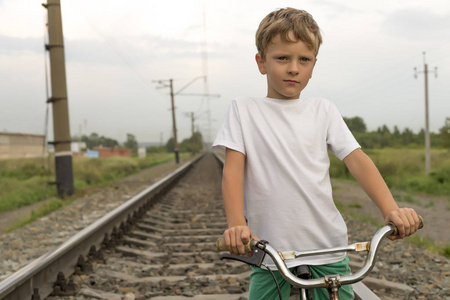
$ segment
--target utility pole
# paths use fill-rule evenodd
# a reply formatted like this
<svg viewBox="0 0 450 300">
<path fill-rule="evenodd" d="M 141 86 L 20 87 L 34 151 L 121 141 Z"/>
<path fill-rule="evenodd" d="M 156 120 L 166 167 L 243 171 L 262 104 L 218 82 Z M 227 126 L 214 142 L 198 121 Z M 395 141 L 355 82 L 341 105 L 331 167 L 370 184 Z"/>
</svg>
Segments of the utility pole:
<svg viewBox="0 0 450 300">
<path fill-rule="evenodd" d="M 192 138 L 191 143 L 191 153 L 193 157 L 195 154 L 195 148 L 196 142 L 195 133 L 195 129 L 194 122 L 195 124 L 194 112 L 189 112 L 191 113 L 185 113 L 185 116 L 187 116 L 191 118 L 191 134 Z"/>
<path fill-rule="evenodd" d="M 196 143 L 195 134 L 194 117 L 194 112 L 191 112 L 191 123 L 192 139 L 192 156 L 195 156 L 195 147 Z"/>
<path fill-rule="evenodd" d="M 195 78 L 188 83 L 179 90 L 176 92 L 173 91 L 173 79 L 163 80 L 154 80 L 153 82 L 159 83 L 161 85 L 160 86 L 156 88 L 162 88 L 169 87 L 170 89 L 171 102 L 172 112 L 173 127 L 174 145 L 174 149 L 176 162 L 178 165 L 179 161 L 179 155 L 178 146 L 177 135 L 176 122 L 175 113 L 174 96 L 177 95 L 197 80 L 201 78 L 204 78 L 206 76 L 200 76 Z M 183 95 L 197 95 L 195 94 L 180 94 Z M 219 96 L 217 95 L 212 95 L 215 96 Z M 168 84 L 166 83 L 169 82 Z"/>
<path fill-rule="evenodd" d="M 174 144 L 175 160 L 178 165 L 179 163 L 179 153 L 177 135 L 177 130 L 176 123 L 175 110 L 174 99 L 173 84 L 173 80 L 171 79 L 169 80 L 170 84 L 170 88 L 171 104 L 172 113 L 173 129 Z"/>
<path fill-rule="evenodd" d="M 417 74 L 420 73 L 424 73 L 425 95 L 425 173 L 429 175 L 431 162 L 430 155 L 430 143 L 429 120 L 429 108 L 428 85 L 428 66 L 425 59 L 425 52 L 423 52 L 424 64 L 424 71 L 420 72 L 417 71 L 417 68 L 414 68 L 415 74 L 415 78 L 417 78 Z M 437 67 L 435 67 L 434 71 L 431 73 L 434 73 L 435 77 L 437 77 Z"/>
<path fill-rule="evenodd" d="M 47 9 L 48 15 L 48 42 L 45 46 L 50 56 L 51 86 L 52 95 L 47 101 L 47 103 L 52 103 L 53 119 L 54 141 L 48 143 L 54 145 L 55 149 L 55 163 L 56 183 L 59 196 L 72 195 L 74 191 L 73 170 L 72 163 L 71 140 L 69 121 L 65 63 L 62 22 L 60 0 L 48 0 L 46 4 L 41 4 Z"/>
<path fill-rule="evenodd" d="M 173 79 L 170 79 L 166 80 L 161 80 L 153 81 L 159 83 L 161 86 L 157 88 L 162 88 L 169 87 L 170 91 L 171 102 L 172 120 L 173 133 L 174 143 L 175 161 L 178 165 L 179 163 L 179 152 L 178 147 L 177 132 L 176 121 L 175 112 L 174 97 L 175 95 L 173 91 Z"/>
</svg>

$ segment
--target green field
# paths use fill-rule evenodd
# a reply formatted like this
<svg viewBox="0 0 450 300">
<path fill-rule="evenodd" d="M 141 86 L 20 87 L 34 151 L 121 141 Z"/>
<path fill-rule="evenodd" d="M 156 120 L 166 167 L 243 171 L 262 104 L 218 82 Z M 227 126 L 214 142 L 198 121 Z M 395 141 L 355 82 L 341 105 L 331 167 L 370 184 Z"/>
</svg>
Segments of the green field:
<svg viewBox="0 0 450 300">
<path fill-rule="evenodd" d="M 92 159 L 80 157 L 73 157 L 74 181 L 76 194 L 63 200 L 57 198 L 56 187 L 47 183 L 55 180 L 53 158 L 50 158 L 44 162 L 44 169 L 42 159 L 22 159 L 0 160 L 0 213 L 9 211 L 47 199 L 53 199 L 46 206 L 35 212 L 26 220 L 22 220 L 15 226 L 21 226 L 69 203 L 73 200 L 89 191 L 89 187 L 103 186 L 152 166 L 174 160 L 173 153 L 154 153 L 144 158 L 122 158 L 124 157 Z M 436 195 L 450 195 L 450 151 L 433 149 L 431 153 L 432 172 L 425 176 L 424 150 L 420 149 L 404 149 L 385 148 L 364 150 L 374 161 L 390 188 L 406 192 L 406 196 L 401 200 L 414 201 L 414 193 L 422 193 Z M 353 180 L 344 164 L 332 155 L 330 155 L 331 162 L 330 173 L 332 177 L 349 180 Z M 435 250 L 450 257 L 450 246 L 447 245 L 444 249 Z M 431 241 L 425 247 L 431 249 L 435 246 Z M 182 157 L 188 157 L 190 153 L 182 153 Z M 448 207 L 450 211 L 450 197 Z M 425 242 L 421 240 L 417 244 Z"/>
<path fill-rule="evenodd" d="M 423 149 L 407 149 L 386 148 L 382 149 L 368 149 L 364 151 L 375 163 L 387 184 L 391 188 L 403 190 L 410 193 L 419 192 L 435 195 L 450 195 L 450 153 L 448 150 L 438 149 L 431 150 L 431 172 L 427 176 L 425 173 L 425 158 Z M 351 175 L 346 168 L 343 162 L 339 161 L 336 157 L 330 155 L 331 162 L 330 175 L 335 178 L 352 179 Z"/>
<path fill-rule="evenodd" d="M 433 149 L 431 153 L 431 160 L 432 170 L 429 175 L 425 175 L 424 166 L 424 151 L 420 149 L 395 149 L 385 148 L 364 150 L 374 161 L 390 188 L 398 189 L 410 193 L 421 192 L 436 195 L 450 195 L 450 152 L 446 150 L 439 150 Z M 0 160 L 0 212 L 8 211 L 52 197 L 56 197 L 56 187 L 47 183 L 54 180 L 53 157 L 44 162 L 44 169 L 42 159 L 27 159 Z M 122 157 L 93 159 L 81 157 L 73 157 L 74 183 L 77 191 L 91 187 L 105 185 L 149 167 L 173 160 L 173 153 L 154 153 L 144 158 L 126 158 Z M 331 163 L 330 173 L 333 178 L 352 179 L 344 164 L 332 155 L 330 155 Z"/>
<path fill-rule="evenodd" d="M 431 152 L 431 172 L 427 176 L 425 173 L 425 163 L 424 150 L 420 149 L 403 149 L 386 148 L 382 149 L 370 149 L 365 151 L 371 158 L 377 166 L 380 172 L 390 188 L 393 192 L 395 199 L 416 204 L 425 207 L 433 206 L 434 202 L 424 203 L 416 199 L 415 194 L 420 193 L 431 195 L 446 196 L 442 198 L 447 200 L 447 210 L 450 210 L 450 167 L 450 151 L 434 149 Z M 409 241 L 421 247 L 448 257 L 450 257 L 450 244 L 442 246 L 429 238 L 425 238 L 415 235 L 408 238 Z M 342 162 L 332 155 L 330 155 L 331 162 L 330 173 L 332 177 L 341 179 L 354 180 Z M 357 213 L 351 208 L 361 206 L 355 203 L 352 207 L 345 207 L 341 203 L 337 203 L 340 211 L 363 221 L 372 222 L 372 220 Z M 373 224 L 379 227 L 383 224 Z"/>
<path fill-rule="evenodd" d="M 0 160 L 0 212 L 9 211 L 50 198 L 55 198 L 57 195 L 55 186 L 48 183 L 55 180 L 54 171 L 53 158 L 43 161 L 41 159 L 27 158 L 25 159 L 18 159 Z M 170 153 L 153 153 L 144 158 L 129 157 L 131 158 L 122 157 L 93 159 L 82 157 L 74 157 L 73 162 L 74 182 L 76 193 L 73 197 L 79 195 L 91 187 L 106 185 L 122 178 L 158 164 L 168 162 L 174 160 L 174 155 Z"/>
</svg>

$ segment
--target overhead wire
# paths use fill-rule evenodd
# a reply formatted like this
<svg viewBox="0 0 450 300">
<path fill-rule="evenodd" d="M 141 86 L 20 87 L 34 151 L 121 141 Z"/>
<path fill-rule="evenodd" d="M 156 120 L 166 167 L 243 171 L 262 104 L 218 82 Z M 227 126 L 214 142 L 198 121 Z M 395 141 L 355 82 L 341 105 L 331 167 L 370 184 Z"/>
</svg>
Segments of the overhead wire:
<svg viewBox="0 0 450 300">
<path fill-rule="evenodd" d="M 89 25 L 93 30 L 114 53 L 119 57 L 122 62 L 147 89 L 152 93 L 156 93 L 161 95 L 168 96 L 169 93 L 160 89 L 156 89 L 155 86 L 149 83 L 155 80 L 147 80 L 130 62 L 128 58 L 129 56 L 134 57 L 132 52 L 128 49 L 126 50 L 128 55 L 124 55 L 123 50 L 124 49 L 120 50 L 117 46 L 114 38 L 105 35 L 88 14 L 82 13 L 80 11 L 80 15 L 82 15 Z M 204 56 L 206 53 L 205 45 L 201 44 L 203 48 L 202 55 L 203 72 L 204 74 L 207 67 Z M 200 111 L 204 105 L 205 101 L 204 97 L 202 97 L 199 105 L 197 111 Z M 159 97 L 155 97 L 155 100 L 162 104 L 167 104 L 165 100 Z M 182 80 L 185 78 L 171 78 L 174 80 Z M 207 33 L 204 27 L 204 35 Z M 193 78 L 186 78 L 187 81 Z M 208 87 L 204 87 L 204 89 L 208 90 Z M 203 84 L 207 85 L 207 81 Z M 204 40 L 206 37 L 204 36 Z M 204 42 L 206 43 L 206 39 Z"/>
<path fill-rule="evenodd" d="M 137 71 L 125 56 L 116 46 L 113 38 L 106 36 L 92 20 L 90 15 L 86 14 L 81 14 L 93 30 L 104 42 L 120 59 L 122 62 L 129 70 L 145 87 L 149 89 L 148 91 L 152 92 L 155 90 L 153 85 L 151 85 L 149 81 L 142 75 Z M 131 52 L 128 49 L 128 55 L 133 56 Z M 159 98 L 155 100 L 162 102 Z"/>
<path fill-rule="evenodd" d="M 371 92 L 383 91 L 378 88 L 382 86 L 385 91 L 386 87 L 390 87 L 406 81 L 409 78 L 413 78 L 414 74 L 413 70 L 417 56 L 422 55 L 422 52 L 419 53 L 411 54 L 405 57 L 394 65 L 389 65 L 389 72 L 385 69 L 381 70 L 378 74 L 370 76 L 375 80 L 365 81 L 362 85 L 358 85 L 350 91 L 344 94 L 340 94 L 338 97 L 342 99 L 347 99 L 342 103 L 350 104 L 360 100 L 364 95 L 366 95 Z M 433 58 L 428 61 L 429 65 L 440 61 L 443 57 L 448 58 L 448 55 L 443 53 L 440 55 L 428 55 L 431 53 L 438 53 L 438 50 L 450 43 L 450 41 L 446 40 L 438 45 L 424 50 L 427 54 L 427 58 Z M 408 63 L 412 63 L 408 69 L 409 73 L 399 71 L 401 70 L 405 70 L 404 66 Z M 394 53 L 391 51 L 386 55 L 389 56 L 389 53 Z"/>
</svg>

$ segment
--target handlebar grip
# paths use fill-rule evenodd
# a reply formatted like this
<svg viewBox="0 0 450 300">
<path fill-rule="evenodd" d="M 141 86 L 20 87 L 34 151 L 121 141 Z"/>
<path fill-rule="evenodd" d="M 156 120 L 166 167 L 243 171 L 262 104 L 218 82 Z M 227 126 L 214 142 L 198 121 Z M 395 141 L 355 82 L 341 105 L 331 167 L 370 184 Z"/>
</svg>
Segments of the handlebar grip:
<svg viewBox="0 0 450 300">
<path fill-rule="evenodd" d="M 398 235 L 399 232 L 397 226 L 392 222 L 389 223 L 389 224 L 393 229 L 393 231 L 391 235 L 396 236 L 394 235 Z M 423 217 L 419 215 L 418 214 L 419 222 L 419 229 L 422 229 L 423 228 L 425 223 Z"/>
<path fill-rule="evenodd" d="M 228 251 L 227 244 L 226 246 L 225 239 L 223 237 L 219 237 L 216 242 L 216 247 L 218 251 Z M 254 251 L 251 249 L 250 242 L 244 245 L 246 253 Z"/>
</svg>

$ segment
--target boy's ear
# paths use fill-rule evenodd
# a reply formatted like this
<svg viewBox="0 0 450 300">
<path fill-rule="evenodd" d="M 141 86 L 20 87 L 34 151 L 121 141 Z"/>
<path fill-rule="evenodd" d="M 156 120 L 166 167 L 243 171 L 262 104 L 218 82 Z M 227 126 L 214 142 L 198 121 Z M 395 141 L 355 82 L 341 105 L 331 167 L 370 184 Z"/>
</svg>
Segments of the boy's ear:
<svg viewBox="0 0 450 300">
<path fill-rule="evenodd" d="M 258 68 L 261 74 L 263 75 L 267 74 L 266 66 L 265 61 L 262 57 L 260 53 L 257 53 L 255 57 L 256 62 L 258 66 Z"/>
</svg>

